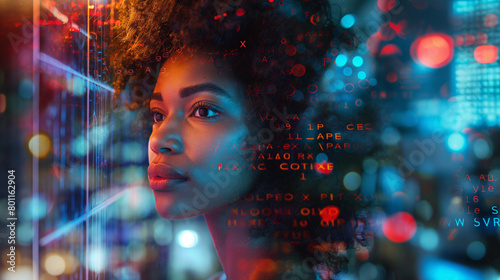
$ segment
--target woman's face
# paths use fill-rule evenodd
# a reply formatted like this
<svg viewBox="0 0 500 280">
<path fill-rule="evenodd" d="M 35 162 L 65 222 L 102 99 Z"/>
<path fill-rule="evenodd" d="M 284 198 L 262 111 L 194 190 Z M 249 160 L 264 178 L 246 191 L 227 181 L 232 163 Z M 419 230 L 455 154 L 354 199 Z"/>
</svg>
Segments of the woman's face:
<svg viewBox="0 0 500 280">
<path fill-rule="evenodd" d="M 154 193 L 157 211 L 163 217 L 169 219 L 187 218 L 208 212 L 217 208 L 227 205 L 248 192 L 253 184 L 253 172 L 248 170 L 250 163 L 242 157 L 241 143 L 249 133 L 244 121 L 244 101 L 241 86 L 227 74 L 221 73 L 213 63 L 200 64 L 200 57 L 179 57 L 175 60 L 169 59 L 162 67 L 154 92 L 151 97 L 150 108 L 153 120 L 153 129 L 149 140 L 148 151 L 149 163 L 148 174 L 150 185 Z"/>
</svg>

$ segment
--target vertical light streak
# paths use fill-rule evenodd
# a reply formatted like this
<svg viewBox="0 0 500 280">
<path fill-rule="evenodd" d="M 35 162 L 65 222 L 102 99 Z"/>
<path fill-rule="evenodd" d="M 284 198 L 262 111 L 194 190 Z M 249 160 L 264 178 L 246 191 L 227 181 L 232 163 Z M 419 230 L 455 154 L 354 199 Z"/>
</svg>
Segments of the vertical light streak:
<svg viewBox="0 0 500 280">
<path fill-rule="evenodd" d="M 33 3 L 33 135 L 37 135 L 39 131 L 39 93 L 40 69 L 39 65 L 40 43 L 40 28 L 39 24 L 40 10 L 40 4 L 39 0 L 34 0 Z M 32 248 L 33 266 L 32 273 L 33 279 L 39 279 L 39 224 L 38 219 L 33 218 L 33 235 Z M 34 154 L 32 162 L 33 166 L 32 186 L 33 192 L 33 201 L 37 204 L 39 195 L 38 191 L 39 177 L 38 179 L 39 163 L 38 159 Z M 38 209 L 37 205 L 33 205 L 32 212 L 32 217 L 35 217 L 34 212 Z"/>
<path fill-rule="evenodd" d="M 86 119 L 87 119 L 86 123 L 87 127 L 87 135 L 86 139 L 87 143 L 86 166 L 86 212 L 88 213 L 90 212 L 89 205 L 89 153 L 90 155 L 89 131 L 90 121 L 89 123 L 90 115 L 90 83 L 87 79 L 87 86 L 86 90 L 87 96 L 87 115 Z M 89 252 L 89 218 L 87 215 L 86 222 L 86 259 L 85 268 L 86 280 L 90 279 L 89 278 L 89 264 L 88 260 Z M 87 71 L 86 75 L 89 76 L 90 70 L 90 38 L 91 37 L 87 36 Z M 87 0 L 87 34 L 89 34 L 90 22 L 90 0 Z"/>
</svg>

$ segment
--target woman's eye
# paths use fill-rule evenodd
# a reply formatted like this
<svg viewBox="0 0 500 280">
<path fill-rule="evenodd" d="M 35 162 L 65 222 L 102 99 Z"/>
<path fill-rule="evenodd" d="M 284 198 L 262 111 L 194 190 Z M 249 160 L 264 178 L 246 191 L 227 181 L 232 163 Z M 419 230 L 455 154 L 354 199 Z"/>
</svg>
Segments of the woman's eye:
<svg viewBox="0 0 500 280">
<path fill-rule="evenodd" d="M 163 121 L 165 119 L 165 115 L 161 114 L 163 113 L 158 112 L 154 112 L 152 113 L 153 119 L 155 123 Z"/>
<path fill-rule="evenodd" d="M 213 109 L 206 107 L 200 107 L 196 109 L 195 109 L 192 115 L 195 117 L 202 118 L 209 118 L 216 117 L 220 115 L 220 113 Z"/>
</svg>

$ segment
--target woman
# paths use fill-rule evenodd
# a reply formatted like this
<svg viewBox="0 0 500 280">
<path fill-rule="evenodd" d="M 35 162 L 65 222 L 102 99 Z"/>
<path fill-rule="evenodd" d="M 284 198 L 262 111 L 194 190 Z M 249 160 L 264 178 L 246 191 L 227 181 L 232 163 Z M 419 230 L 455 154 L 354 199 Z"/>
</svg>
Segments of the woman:
<svg viewBox="0 0 500 280">
<path fill-rule="evenodd" d="M 355 45 L 349 33 L 333 25 L 327 1 L 174 1 L 160 0 L 155 1 L 124 1 L 120 9 L 121 24 L 115 29 L 116 55 L 113 59 L 117 97 L 127 82 L 133 85 L 134 93 L 130 107 L 134 109 L 147 108 L 152 123 L 148 149 L 149 162 L 148 177 L 154 195 L 158 214 L 167 219 L 182 219 L 204 214 L 225 274 L 219 279 L 332 279 L 346 267 L 346 252 L 356 244 L 364 244 L 363 224 L 354 222 L 359 205 L 340 199 L 325 199 L 324 194 L 342 196 L 335 175 L 343 167 L 333 167 L 331 151 L 326 151 L 317 143 L 328 109 L 322 108 L 319 81 L 325 68 L 327 52 Z"/>
</svg>

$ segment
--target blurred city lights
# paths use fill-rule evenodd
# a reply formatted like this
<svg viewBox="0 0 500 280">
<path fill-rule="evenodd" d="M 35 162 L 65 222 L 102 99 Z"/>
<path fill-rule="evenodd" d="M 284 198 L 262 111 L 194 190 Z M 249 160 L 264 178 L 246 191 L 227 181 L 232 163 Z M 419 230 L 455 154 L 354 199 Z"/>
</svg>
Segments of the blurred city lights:
<svg viewBox="0 0 500 280">
<path fill-rule="evenodd" d="M 49 154 L 51 146 L 51 142 L 49 137 L 47 135 L 43 134 L 37 134 L 33 136 L 32 136 L 28 143 L 29 149 L 33 156 L 40 158 L 44 158 L 45 157 Z"/>
<path fill-rule="evenodd" d="M 186 248 L 190 248 L 195 247 L 198 243 L 198 236 L 196 232 L 192 230 L 183 230 L 178 233 L 177 237 L 177 241 L 180 246 Z"/>
<path fill-rule="evenodd" d="M 486 248 L 482 242 L 478 241 L 474 241 L 467 246 L 467 254 L 470 259 L 474 260 L 478 260 L 482 259 L 485 255 L 486 251 Z"/>
<path fill-rule="evenodd" d="M 351 14 L 346 14 L 348 15 L 343 16 L 341 20 L 341 24 L 344 28 L 348 28 L 352 27 L 355 23 L 356 22 L 356 18 Z"/>
<path fill-rule="evenodd" d="M 360 187 L 361 183 L 361 176 L 356 172 L 353 171 L 348 173 L 344 176 L 343 183 L 346 189 L 350 191 L 354 191 L 358 189 Z"/>
<path fill-rule="evenodd" d="M 433 68 L 438 68 L 443 67 L 450 63 L 453 58 L 454 53 L 453 44 L 453 39 L 449 36 L 445 34 L 429 34 L 419 38 L 412 43 L 411 48 L 411 54 L 414 61 L 422 64 L 428 67 Z"/>
<path fill-rule="evenodd" d="M 449 148 L 454 151 L 459 151 L 464 147 L 465 143 L 465 138 L 459 133 L 452 133 L 448 138 L 447 143 Z"/>
<path fill-rule="evenodd" d="M 53 254 L 46 257 L 44 264 L 45 270 L 50 274 L 54 276 L 57 276 L 62 274 L 66 268 L 66 264 L 64 258 L 57 254 Z"/>
<path fill-rule="evenodd" d="M 411 214 L 406 212 L 398 212 L 387 219 L 384 223 L 382 228 L 385 236 L 391 241 L 396 243 L 400 243 L 405 242 L 411 239 L 414 235 L 416 231 L 417 227 L 415 220 Z"/>
</svg>

